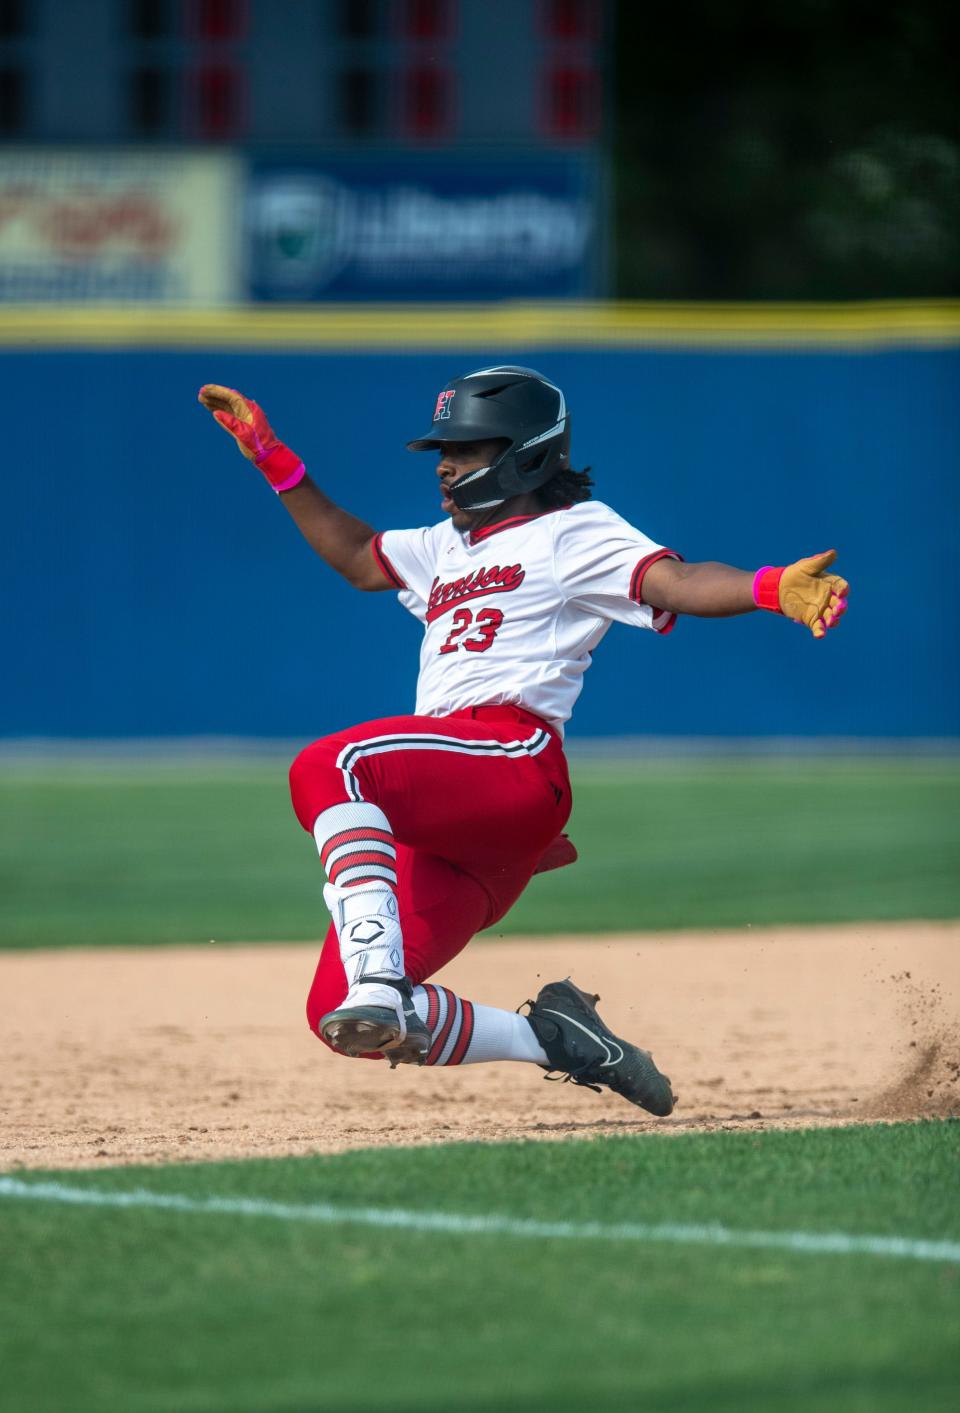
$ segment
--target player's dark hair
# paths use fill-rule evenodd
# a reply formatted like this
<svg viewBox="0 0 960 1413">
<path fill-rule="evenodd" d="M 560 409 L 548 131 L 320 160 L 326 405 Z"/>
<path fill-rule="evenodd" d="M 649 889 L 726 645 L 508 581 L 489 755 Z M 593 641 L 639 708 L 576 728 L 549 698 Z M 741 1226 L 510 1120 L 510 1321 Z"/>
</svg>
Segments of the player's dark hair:
<svg viewBox="0 0 960 1413">
<path fill-rule="evenodd" d="M 591 488 L 594 483 L 590 472 L 592 468 L 588 467 L 581 471 L 566 469 L 559 472 L 542 486 L 536 490 L 535 494 L 544 509 L 551 509 L 591 499 Z"/>
</svg>

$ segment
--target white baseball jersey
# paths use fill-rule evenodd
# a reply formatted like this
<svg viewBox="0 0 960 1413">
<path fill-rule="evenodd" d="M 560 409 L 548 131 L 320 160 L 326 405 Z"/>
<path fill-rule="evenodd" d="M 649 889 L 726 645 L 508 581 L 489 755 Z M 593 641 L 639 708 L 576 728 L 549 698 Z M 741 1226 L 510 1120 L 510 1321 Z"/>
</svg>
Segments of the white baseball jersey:
<svg viewBox="0 0 960 1413">
<path fill-rule="evenodd" d="M 570 716 L 592 653 L 614 621 L 667 633 L 676 617 L 639 601 L 644 572 L 661 557 L 681 558 L 648 538 L 602 502 L 591 500 L 534 516 L 516 517 L 476 531 L 459 532 L 449 519 L 427 528 L 386 531 L 373 544 L 382 570 L 400 591 L 400 602 L 424 624 L 415 712 L 433 717 L 472 706 L 509 703 L 529 710 L 559 729 Z"/>
</svg>

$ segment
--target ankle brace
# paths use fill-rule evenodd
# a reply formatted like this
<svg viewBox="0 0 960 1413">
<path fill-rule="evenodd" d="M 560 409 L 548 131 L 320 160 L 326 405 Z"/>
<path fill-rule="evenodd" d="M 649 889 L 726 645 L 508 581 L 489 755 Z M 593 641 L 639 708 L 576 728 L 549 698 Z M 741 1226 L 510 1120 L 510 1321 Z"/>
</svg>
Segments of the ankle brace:
<svg viewBox="0 0 960 1413">
<path fill-rule="evenodd" d="M 363 979 L 376 976 L 391 980 L 404 978 L 403 944 L 396 897 L 390 889 L 381 884 L 344 888 L 328 882 L 323 889 L 324 899 L 331 913 L 340 944 L 340 955 L 350 988 Z"/>
</svg>

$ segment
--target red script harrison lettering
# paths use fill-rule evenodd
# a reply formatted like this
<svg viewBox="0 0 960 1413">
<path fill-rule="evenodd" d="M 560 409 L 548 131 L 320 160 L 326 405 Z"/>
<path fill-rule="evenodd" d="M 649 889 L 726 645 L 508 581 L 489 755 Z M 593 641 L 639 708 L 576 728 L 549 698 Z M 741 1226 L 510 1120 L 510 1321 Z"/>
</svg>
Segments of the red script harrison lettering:
<svg viewBox="0 0 960 1413">
<path fill-rule="evenodd" d="M 480 568 L 466 576 L 446 583 L 441 582 L 439 577 L 435 578 L 429 594 L 426 617 L 427 623 L 432 622 L 445 613 L 469 600 L 481 596 L 512 591 L 520 585 L 525 576 L 525 570 L 518 564 L 506 566 L 495 565 L 489 568 Z"/>
</svg>

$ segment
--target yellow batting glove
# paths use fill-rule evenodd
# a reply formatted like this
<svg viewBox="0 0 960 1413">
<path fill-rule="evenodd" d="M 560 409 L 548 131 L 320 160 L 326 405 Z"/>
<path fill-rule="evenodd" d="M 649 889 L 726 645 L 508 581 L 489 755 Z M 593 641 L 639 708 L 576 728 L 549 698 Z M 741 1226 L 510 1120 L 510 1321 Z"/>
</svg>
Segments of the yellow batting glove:
<svg viewBox="0 0 960 1413">
<path fill-rule="evenodd" d="M 766 566 L 757 571 L 753 584 L 753 598 L 758 607 L 779 613 L 810 628 L 815 639 L 823 638 L 828 629 L 836 626 L 848 606 L 849 586 L 847 581 L 839 576 L 825 572 L 836 560 L 836 550 L 829 551 L 800 560 L 785 567 Z"/>
</svg>

